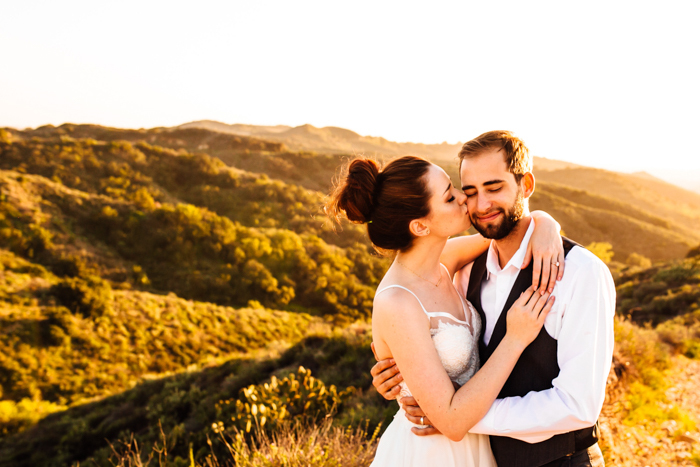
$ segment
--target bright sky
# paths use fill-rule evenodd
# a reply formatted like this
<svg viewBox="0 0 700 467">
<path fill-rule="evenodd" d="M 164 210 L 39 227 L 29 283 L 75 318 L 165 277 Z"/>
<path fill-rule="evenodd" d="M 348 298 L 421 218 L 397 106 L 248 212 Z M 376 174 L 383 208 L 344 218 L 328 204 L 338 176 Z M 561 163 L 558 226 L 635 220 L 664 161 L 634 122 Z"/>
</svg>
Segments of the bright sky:
<svg viewBox="0 0 700 467">
<path fill-rule="evenodd" d="M 465 141 L 490 129 L 510 129 L 523 138 L 535 155 L 621 171 L 680 171 L 700 178 L 700 85 L 700 1 L 487 2 L 291 1 L 161 2 L 142 0 L 113 2 L 49 1 L 1 1 L 0 125 L 21 128 L 47 124 L 90 123 L 129 128 L 171 126 L 202 118 L 234 123 L 336 126 L 392 140 L 433 143 Z"/>
</svg>

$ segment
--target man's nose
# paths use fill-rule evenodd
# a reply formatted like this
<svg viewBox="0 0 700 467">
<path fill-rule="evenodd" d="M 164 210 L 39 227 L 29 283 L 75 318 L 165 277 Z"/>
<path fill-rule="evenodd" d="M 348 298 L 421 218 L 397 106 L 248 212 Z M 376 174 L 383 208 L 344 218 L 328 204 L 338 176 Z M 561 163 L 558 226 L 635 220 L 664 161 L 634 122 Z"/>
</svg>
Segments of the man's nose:
<svg viewBox="0 0 700 467">
<path fill-rule="evenodd" d="M 489 197 L 483 194 L 478 194 L 476 195 L 477 201 L 477 211 L 481 213 L 484 213 L 489 211 L 491 207 L 492 204 Z"/>
</svg>

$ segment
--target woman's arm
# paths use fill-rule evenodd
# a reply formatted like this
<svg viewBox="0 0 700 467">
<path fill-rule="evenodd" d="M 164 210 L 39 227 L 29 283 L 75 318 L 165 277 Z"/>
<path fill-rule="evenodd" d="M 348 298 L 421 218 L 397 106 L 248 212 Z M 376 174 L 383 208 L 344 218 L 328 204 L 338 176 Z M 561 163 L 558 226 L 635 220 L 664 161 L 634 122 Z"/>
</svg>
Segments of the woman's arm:
<svg viewBox="0 0 700 467">
<path fill-rule="evenodd" d="M 456 391 L 442 365 L 429 333 L 428 321 L 414 297 L 400 290 L 390 293 L 384 293 L 375 300 L 373 316 L 373 330 L 378 347 L 378 357 L 384 359 L 393 357 L 400 368 L 403 377 L 415 398 L 433 425 L 452 440 L 461 440 L 471 427 L 484 416 L 499 393 L 525 347 L 537 336 L 553 303 L 548 294 L 542 296 L 534 293 L 535 289 L 531 288 L 520 297 L 509 311 L 507 318 L 507 333 L 493 354 L 480 370 L 463 386 Z"/>
<path fill-rule="evenodd" d="M 472 262 L 488 249 L 490 241 L 479 234 L 465 236 L 452 238 L 448 239 L 440 258 L 440 262 L 445 265 L 451 277 L 454 277 L 455 272 L 461 269 L 466 265 Z"/>
<path fill-rule="evenodd" d="M 552 292 L 558 280 L 563 278 L 565 258 L 561 237 L 561 227 L 557 221 L 544 211 L 533 211 L 531 215 L 535 223 L 535 228 L 530 240 L 522 267 L 525 268 L 533 260 L 533 286 L 539 289 L 539 293 L 543 294 L 547 291 Z"/>
<path fill-rule="evenodd" d="M 547 290 L 551 293 L 557 280 L 562 280 L 564 269 L 564 253 L 560 234 L 561 226 L 557 221 L 544 211 L 533 211 L 531 215 L 535 223 L 535 229 L 531 238 L 522 267 L 525 268 L 533 258 L 533 285 L 540 288 L 540 294 Z M 473 261 L 488 249 L 490 241 L 479 234 L 452 238 L 448 240 L 440 258 L 441 263 L 447 267 L 451 277 L 459 270 Z"/>
</svg>

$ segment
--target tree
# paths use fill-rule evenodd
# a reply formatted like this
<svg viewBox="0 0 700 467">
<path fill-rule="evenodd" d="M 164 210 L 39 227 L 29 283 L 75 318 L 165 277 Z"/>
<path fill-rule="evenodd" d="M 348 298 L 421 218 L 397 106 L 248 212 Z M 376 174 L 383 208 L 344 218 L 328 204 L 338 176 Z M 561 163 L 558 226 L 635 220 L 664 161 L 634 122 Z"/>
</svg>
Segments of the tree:
<svg viewBox="0 0 700 467">
<path fill-rule="evenodd" d="M 8 131 L 4 129 L 0 129 L 0 142 L 7 143 L 11 143 L 12 141 L 12 134 Z"/>
<path fill-rule="evenodd" d="M 602 260 L 604 263 L 609 264 L 611 261 L 614 254 L 611 243 L 605 242 L 594 242 L 585 247 L 588 249 L 588 250 Z"/>
</svg>

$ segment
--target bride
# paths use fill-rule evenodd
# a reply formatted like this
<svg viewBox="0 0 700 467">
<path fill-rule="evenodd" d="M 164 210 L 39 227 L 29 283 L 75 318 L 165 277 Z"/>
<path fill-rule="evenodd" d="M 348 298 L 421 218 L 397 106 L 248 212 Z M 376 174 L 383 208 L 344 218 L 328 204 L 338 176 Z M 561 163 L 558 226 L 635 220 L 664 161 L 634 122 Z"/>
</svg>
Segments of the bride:
<svg viewBox="0 0 700 467">
<path fill-rule="evenodd" d="M 467 230 L 471 225 L 464 194 L 452 184 L 447 174 L 439 167 L 421 158 L 408 156 L 391 161 L 382 171 L 375 161 L 362 158 L 351 161 L 344 176 L 331 195 L 326 207 L 327 214 L 337 222 L 343 216 L 356 223 L 367 223 L 369 238 L 379 252 L 395 252 L 395 259 L 382 280 L 375 295 L 372 319 L 374 345 L 378 359 L 393 359 L 402 370 L 401 396 L 413 395 L 427 416 L 414 424 L 407 420 L 401 408 L 380 440 L 373 466 L 496 466 L 487 436 L 468 433 L 469 429 L 484 416 L 501 389 L 523 350 L 538 334 L 555 298 L 546 293 L 542 295 L 531 286 L 515 303 L 507 315 L 507 334 L 486 364 L 479 369 L 478 340 L 481 327 L 479 315 L 456 290 L 452 282 L 455 272 L 478 257 L 488 246 L 488 241 L 477 235 L 448 240 L 452 236 Z M 561 247 L 558 225 L 545 213 L 533 213 L 537 223 L 532 242 L 537 245 Z M 411 433 L 411 428 L 424 426 L 429 415 L 430 424 L 440 431 L 440 435 L 418 437 Z"/>
</svg>

